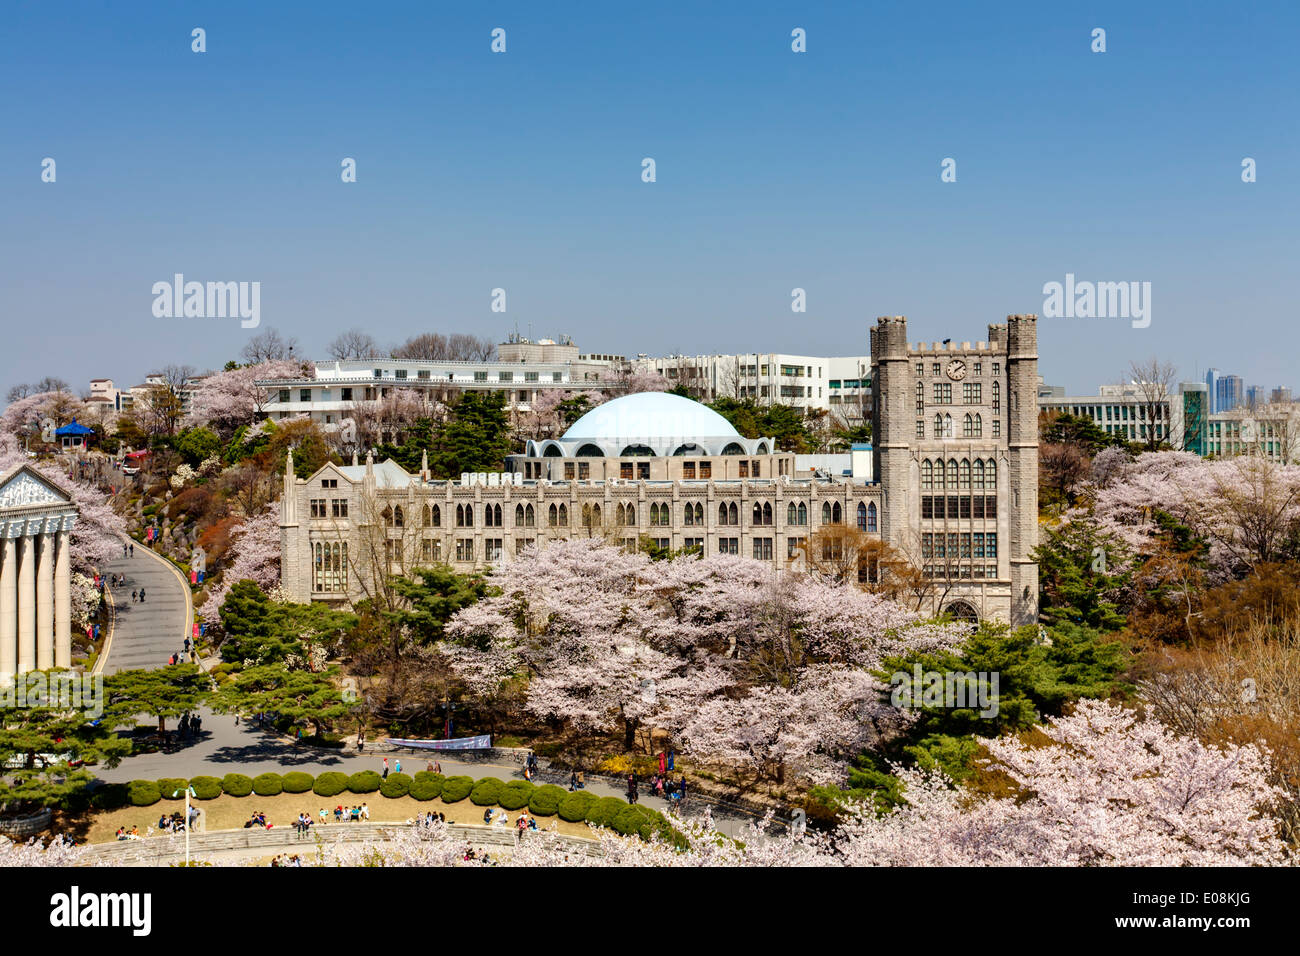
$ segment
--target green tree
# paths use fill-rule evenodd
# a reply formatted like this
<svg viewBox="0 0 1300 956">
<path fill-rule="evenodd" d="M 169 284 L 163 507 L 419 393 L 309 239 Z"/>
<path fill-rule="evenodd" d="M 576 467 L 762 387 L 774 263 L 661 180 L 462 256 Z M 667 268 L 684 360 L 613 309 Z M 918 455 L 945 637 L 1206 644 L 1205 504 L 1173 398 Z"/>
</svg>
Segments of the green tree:
<svg viewBox="0 0 1300 956">
<path fill-rule="evenodd" d="M 184 429 L 177 433 L 172 443 L 174 448 L 189 465 L 196 466 L 203 461 L 215 456 L 221 456 L 222 444 L 220 437 L 210 429 L 201 426 Z"/>
<path fill-rule="evenodd" d="M 43 696 L 35 705 L 30 697 L 19 704 L 10 691 L 0 693 L 0 806 L 7 806 L 10 811 L 62 804 L 71 796 L 84 790 L 94 780 L 94 773 L 83 766 L 92 763 L 112 769 L 131 751 L 130 741 L 117 736 L 113 731 L 116 724 L 111 720 L 90 720 L 84 710 L 70 710 L 48 706 L 51 697 Z M 51 685 L 58 681 L 58 672 L 46 672 Z M 26 678 L 28 688 L 35 675 L 30 673 Z"/>
<path fill-rule="evenodd" d="M 356 625 L 356 614 L 332 609 L 320 603 L 279 603 L 271 600 L 253 581 L 245 580 L 232 585 L 220 610 L 225 638 L 221 645 L 222 660 L 237 663 L 265 664 L 285 661 L 291 657 L 306 659 L 309 655 L 309 644 L 332 643 L 346 634 Z"/>
<path fill-rule="evenodd" d="M 334 681 L 338 671 L 334 668 L 325 671 L 287 670 L 280 665 L 269 664 L 247 668 L 233 675 L 212 700 L 213 706 L 222 712 L 269 713 L 291 718 L 295 722 L 310 722 L 318 736 L 323 734 L 333 722 L 354 712 L 358 707 Z"/>
<path fill-rule="evenodd" d="M 159 733 L 166 732 L 166 720 L 194 710 L 205 702 L 210 692 L 210 678 L 192 664 L 176 664 L 152 670 L 127 670 L 108 676 L 105 681 L 105 716 L 112 726 L 132 726 L 136 715 L 147 714 L 157 719 Z"/>
<path fill-rule="evenodd" d="M 1125 550 L 1112 538 L 1104 534 L 1089 520 L 1074 520 L 1058 527 L 1045 527 L 1040 545 L 1033 551 L 1034 560 L 1038 562 L 1041 592 L 1040 617 L 1047 624 L 1071 622 L 1105 630 L 1118 630 L 1126 624 L 1125 616 L 1108 596 L 1126 584 L 1130 576 L 1124 568 Z"/>
<path fill-rule="evenodd" d="M 455 613 L 479 600 L 487 593 L 488 587 L 481 575 L 456 573 L 447 564 L 415 569 L 409 577 L 395 577 L 390 580 L 394 590 L 404 601 L 405 606 L 389 613 L 389 619 L 396 629 L 411 635 L 420 643 L 427 645 L 442 640 L 444 627 Z"/>
<path fill-rule="evenodd" d="M 454 405 L 449 419 L 438 432 L 435 451 L 430 457 L 430 467 L 436 477 L 453 478 L 464 472 L 484 472 L 501 470 L 510 447 L 509 426 L 504 393 L 493 391 L 488 393 L 466 392 Z"/>
</svg>

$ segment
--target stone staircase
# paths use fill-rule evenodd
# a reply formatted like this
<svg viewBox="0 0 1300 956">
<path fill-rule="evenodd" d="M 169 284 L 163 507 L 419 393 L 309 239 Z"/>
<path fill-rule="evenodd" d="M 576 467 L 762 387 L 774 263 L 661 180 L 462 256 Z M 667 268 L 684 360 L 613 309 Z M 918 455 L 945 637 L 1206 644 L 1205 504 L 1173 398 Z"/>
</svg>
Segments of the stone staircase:
<svg viewBox="0 0 1300 956">
<path fill-rule="evenodd" d="M 202 859 L 214 853 L 249 850 L 266 851 L 267 855 L 295 849 L 305 852 L 314 850 L 318 842 L 323 845 L 347 843 L 381 843 L 391 839 L 396 831 L 413 828 L 414 824 L 392 823 L 348 823 L 313 827 L 304 837 L 291 826 L 264 829 L 259 827 L 190 834 L 190 852 L 193 859 Z M 86 865 L 129 866 L 159 866 L 184 861 L 185 835 L 171 834 L 92 845 L 87 848 L 85 860 Z M 515 847 L 517 835 L 515 829 L 474 824 L 447 824 L 452 840 L 465 842 L 476 848 Z M 585 838 L 547 834 L 570 852 L 594 857 L 602 855 L 598 841 Z M 529 832 L 522 835 L 525 840 L 537 834 Z"/>
</svg>

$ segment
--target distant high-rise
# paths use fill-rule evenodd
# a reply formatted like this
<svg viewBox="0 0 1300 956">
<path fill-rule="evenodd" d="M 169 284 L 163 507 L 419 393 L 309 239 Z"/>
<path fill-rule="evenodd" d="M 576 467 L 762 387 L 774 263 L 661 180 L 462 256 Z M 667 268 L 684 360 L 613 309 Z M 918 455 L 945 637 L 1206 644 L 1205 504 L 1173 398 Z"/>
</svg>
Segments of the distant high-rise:
<svg viewBox="0 0 1300 956">
<path fill-rule="evenodd" d="M 1250 407 L 1258 406 L 1267 403 L 1267 390 L 1264 386 L 1256 385 L 1250 385 L 1245 390 L 1245 404 Z"/>
<path fill-rule="evenodd" d="M 1209 368 L 1204 379 L 1207 386 L 1209 406 L 1207 410 L 1210 413 L 1215 413 L 1219 411 L 1217 400 L 1218 391 L 1217 387 L 1219 378 L 1221 374 L 1217 368 Z"/>
<path fill-rule="evenodd" d="M 1242 405 L 1245 399 L 1244 383 L 1241 377 L 1237 375 L 1219 375 L 1216 382 L 1215 411 L 1220 412 L 1230 411 Z"/>
<path fill-rule="evenodd" d="M 1284 404 L 1293 402 L 1291 387 L 1279 386 L 1271 390 L 1269 397 L 1269 402 Z"/>
</svg>

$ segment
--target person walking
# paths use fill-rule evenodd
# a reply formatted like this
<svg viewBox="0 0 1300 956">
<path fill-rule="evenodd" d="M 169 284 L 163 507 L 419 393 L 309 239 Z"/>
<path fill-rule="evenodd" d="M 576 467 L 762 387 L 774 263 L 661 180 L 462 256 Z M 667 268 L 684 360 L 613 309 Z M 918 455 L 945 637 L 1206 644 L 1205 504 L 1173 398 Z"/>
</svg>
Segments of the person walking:
<svg viewBox="0 0 1300 956">
<path fill-rule="evenodd" d="M 395 772 L 401 774 L 402 770 L 400 758 L 395 760 Z"/>
<path fill-rule="evenodd" d="M 134 552 L 134 546 L 132 542 L 129 546 L 129 553 L 131 558 L 133 558 Z"/>
<path fill-rule="evenodd" d="M 135 603 L 137 599 L 137 591 L 133 589 L 131 593 L 131 597 L 132 603 Z"/>
<path fill-rule="evenodd" d="M 145 590 L 142 586 L 139 593 L 141 603 L 144 603 L 145 599 Z"/>
</svg>

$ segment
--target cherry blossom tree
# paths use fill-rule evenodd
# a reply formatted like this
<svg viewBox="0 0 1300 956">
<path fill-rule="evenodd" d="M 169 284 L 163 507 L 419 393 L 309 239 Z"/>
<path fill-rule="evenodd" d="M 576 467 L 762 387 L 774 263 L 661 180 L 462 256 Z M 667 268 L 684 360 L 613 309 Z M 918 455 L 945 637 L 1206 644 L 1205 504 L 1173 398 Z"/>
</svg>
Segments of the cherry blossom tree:
<svg viewBox="0 0 1300 956">
<path fill-rule="evenodd" d="M 259 514 L 244 521 L 232 531 L 232 544 L 228 552 L 234 555 L 233 561 L 222 569 L 219 583 L 209 590 L 207 599 L 198 611 L 204 621 L 213 624 L 220 622 L 219 611 L 231 587 L 240 580 L 253 580 L 264 592 L 271 593 L 280 582 L 280 548 L 279 503 L 271 503 Z"/>
<path fill-rule="evenodd" d="M 206 376 L 199 381 L 192 392 L 186 425 L 209 425 L 226 436 L 242 425 L 251 424 L 262 412 L 271 399 L 271 391 L 254 383 L 259 380 L 296 379 L 312 372 L 299 361 L 279 359 L 252 364 Z"/>
</svg>

